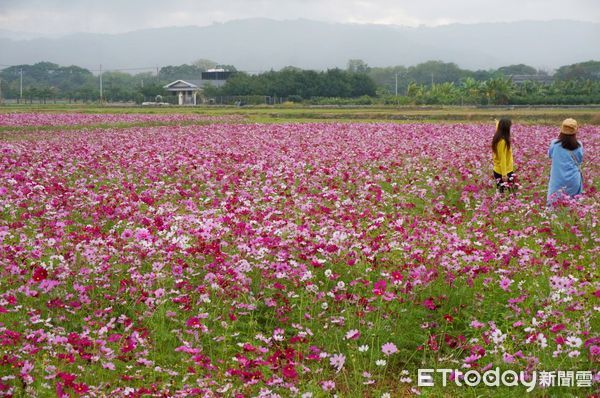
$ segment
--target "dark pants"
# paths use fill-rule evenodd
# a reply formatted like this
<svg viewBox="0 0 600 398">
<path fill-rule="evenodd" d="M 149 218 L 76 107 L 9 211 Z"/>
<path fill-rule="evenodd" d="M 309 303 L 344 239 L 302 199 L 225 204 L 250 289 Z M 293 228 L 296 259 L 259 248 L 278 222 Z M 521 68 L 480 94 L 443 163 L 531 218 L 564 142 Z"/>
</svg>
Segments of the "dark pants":
<svg viewBox="0 0 600 398">
<path fill-rule="evenodd" d="M 513 172 L 509 172 L 507 175 L 508 179 L 508 182 L 502 181 L 502 175 L 497 173 L 494 170 L 493 174 L 497 184 L 496 185 L 499 192 L 503 193 L 507 187 L 508 188 L 511 189 L 511 186 L 513 182 Z"/>
</svg>

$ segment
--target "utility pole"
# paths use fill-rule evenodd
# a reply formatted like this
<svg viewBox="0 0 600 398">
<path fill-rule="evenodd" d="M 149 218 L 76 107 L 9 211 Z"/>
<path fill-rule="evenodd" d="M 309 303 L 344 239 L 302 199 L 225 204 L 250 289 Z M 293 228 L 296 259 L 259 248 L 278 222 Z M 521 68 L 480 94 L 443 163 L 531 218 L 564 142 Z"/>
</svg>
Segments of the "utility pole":
<svg viewBox="0 0 600 398">
<path fill-rule="evenodd" d="M 2 97 L 2 80 L 0 77 L 0 106 L 3 102 Z"/>
<path fill-rule="evenodd" d="M 102 105 L 103 99 L 103 90 L 102 73 L 102 65 L 100 64 L 99 86 L 100 92 L 100 102 Z"/>
<path fill-rule="evenodd" d="M 396 72 L 395 77 L 395 95 L 397 98 L 398 94 L 398 72 Z"/>
<path fill-rule="evenodd" d="M 434 74 L 432 71 L 431 76 L 431 85 L 433 88 L 434 82 Z"/>
<path fill-rule="evenodd" d="M 21 67 L 20 72 L 20 96 L 19 103 L 22 103 L 23 91 L 23 71 Z"/>
<path fill-rule="evenodd" d="M 159 68 L 157 65 L 156 70 L 157 82 L 158 82 L 160 81 L 159 76 Z"/>
</svg>

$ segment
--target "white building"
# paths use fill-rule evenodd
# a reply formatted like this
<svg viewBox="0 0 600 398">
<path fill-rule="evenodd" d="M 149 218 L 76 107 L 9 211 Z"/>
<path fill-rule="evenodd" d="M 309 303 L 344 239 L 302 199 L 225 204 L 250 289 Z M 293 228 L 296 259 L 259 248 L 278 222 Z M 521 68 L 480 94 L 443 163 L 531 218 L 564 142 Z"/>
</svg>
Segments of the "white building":
<svg viewBox="0 0 600 398">
<path fill-rule="evenodd" d="M 163 87 L 168 91 L 171 92 L 178 97 L 178 105 L 196 105 L 197 101 L 197 97 L 202 86 L 201 80 L 177 80 Z"/>
<path fill-rule="evenodd" d="M 210 69 L 205 72 L 202 72 L 200 80 L 184 80 L 180 79 L 168 84 L 164 88 L 178 97 L 178 105 L 196 105 L 200 94 L 203 88 L 209 85 L 220 87 L 224 85 L 229 77 L 236 72 L 227 71 L 224 69 Z"/>
</svg>

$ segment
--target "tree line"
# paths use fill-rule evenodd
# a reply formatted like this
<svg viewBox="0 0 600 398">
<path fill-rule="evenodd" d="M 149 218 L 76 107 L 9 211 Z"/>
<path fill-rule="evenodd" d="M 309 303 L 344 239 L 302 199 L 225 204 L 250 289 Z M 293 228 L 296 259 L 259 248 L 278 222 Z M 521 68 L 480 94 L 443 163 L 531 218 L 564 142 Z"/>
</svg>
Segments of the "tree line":
<svg viewBox="0 0 600 398">
<path fill-rule="evenodd" d="M 348 69 L 356 69 L 366 72 L 377 84 L 379 88 L 378 94 L 387 102 L 411 104 L 545 104 L 600 104 L 600 61 L 591 61 L 559 67 L 554 74 L 522 64 L 505 66 L 494 70 L 484 70 L 472 71 L 459 68 L 456 64 L 437 61 L 429 61 L 415 66 L 407 67 L 370 68 L 362 60 L 349 60 Z"/>
<path fill-rule="evenodd" d="M 244 73 L 237 73 L 228 80 L 225 85 L 219 88 L 215 87 L 208 87 L 204 93 L 209 96 L 244 96 L 255 95 L 284 97 L 293 102 L 300 102 L 306 99 L 318 97 L 335 98 L 355 98 L 363 96 L 375 96 L 377 87 L 374 81 L 366 73 L 357 73 L 336 68 L 321 72 L 300 69 L 288 66 L 280 71 L 271 71 L 255 75 Z"/>
<path fill-rule="evenodd" d="M 217 67 L 236 72 L 223 87 L 208 87 L 203 93 L 205 97 L 228 96 L 273 96 L 286 98 L 293 102 L 326 103 L 355 103 L 359 104 L 380 103 L 409 104 L 581 104 L 600 103 L 600 61 L 591 61 L 563 66 L 553 74 L 523 64 L 506 66 L 493 70 L 472 71 L 459 68 L 456 64 L 437 61 L 430 61 L 413 66 L 371 67 L 359 59 L 350 60 L 346 69 L 335 68 L 324 71 L 303 70 L 295 67 L 255 74 L 238 71 L 231 65 L 219 65 L 213 61 L 201 59 L 191 64 L 165 66 L 156 71 L 131 74 L 120 71 L 103 71 L 102 76 L 102 99 L 109 102 L 153 100 L 159 95 L 166 99 L 176 100 L 162 87 L 176 79 L 199 79 L 202 72 Z M 47 61 L 30 65 L 17 65 L 0 70 L 0 89 L 2 98 L 44 102 L 58 99 L 73 102 L 87 102 L 100 100 L 100 76 L 87 69 L 76 66 L 61 66 Z"/>
</svg>

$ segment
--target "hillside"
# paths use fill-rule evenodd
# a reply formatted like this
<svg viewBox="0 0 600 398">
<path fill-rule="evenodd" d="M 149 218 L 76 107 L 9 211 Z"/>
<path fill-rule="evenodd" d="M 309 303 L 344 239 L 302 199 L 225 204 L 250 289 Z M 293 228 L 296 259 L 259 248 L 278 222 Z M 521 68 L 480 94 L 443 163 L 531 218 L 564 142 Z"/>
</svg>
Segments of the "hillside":
<svg viewBox="0 0 600 398">
<path fill-rule="evenodd" d="M 74 64 L 90 68 L 102 64 L 104 68 L 120 68 L 149 67 L 189 63 L 200 58 L 212 59 L 225 64 L 232 64 L 243 70 L 262 71 L 292 65 L 303 68 L 322 69 L 333 67 L 345 67 L 348 59 L 359 58 L 373 66 L 412 65 L 431 59 L 453 62 L 464 68 L 475 69 L 495 68 L 505 65 L 523 63 L 545 69 L 552 69 L 562 65 L 600 58 L 600 24 L 568 21 L 455 24 L 436 27 L 410 27 L 329 23 L 306 20 L 279 21 L 264 19 L 247 19 L 201 27 L 177 27 L 143 30 L 120 34 L 76 34 L 55 38 L 40 38 L 17 40 L 18 34 L 0 31 L 0 52 L 3 64 L 35 63 L 44 60 L 64 65 Z"/>
</svg>

